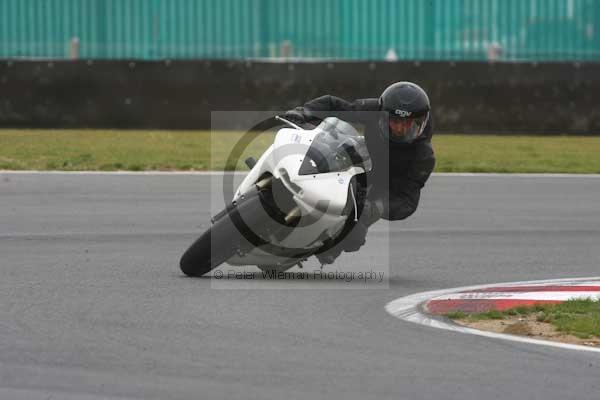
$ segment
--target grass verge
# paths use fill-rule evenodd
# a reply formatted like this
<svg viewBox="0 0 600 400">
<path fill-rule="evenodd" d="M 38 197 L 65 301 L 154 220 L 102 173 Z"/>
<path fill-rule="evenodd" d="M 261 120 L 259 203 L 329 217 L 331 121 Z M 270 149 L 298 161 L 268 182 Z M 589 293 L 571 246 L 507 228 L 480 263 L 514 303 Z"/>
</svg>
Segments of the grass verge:
<svg viewBox="0 0 600 400">
<path fill-rule="evenodd" d="M 540 304 L 530 307 L 519 307 L 510 309 L 503 311 L 490 311 L 482 313 L 466 314 L 461 312 L 447 313 L 446 317 L 456 320 L 462 320 L 466 322 L 470 322 L 499 319 L 500 320 L 516 316 L 526 316 L 535 315 L 537 322 L 548 323 L 554 326 L 560 332 L 573 335 L 579 338 L 585 339 L 595 337 L 600 338 L 600 301 L 589 299 L 583 300 L 570 300 L 562 303 L 554 304 Z"/>
<path fill-rule="evenodd" d="M 249 154 L 258 157 L 272 143 L 273 133 L 247 135 L 249 145 L 241 154 L 237 163 L 228 159 L 234 147 L 244 135 L 238 132 L 178 131 L 59 130 L 0 130 L 0 169 L 15 170 L 190 170 L 246 170 L 243 161 Z M 433 140 L 437 161 L 436 172 L 492 172 L 509 173 L 526 172 L 565 173 L 600 173 L 600 137 L 550 136 L 438 135 Z"/>
</svg>

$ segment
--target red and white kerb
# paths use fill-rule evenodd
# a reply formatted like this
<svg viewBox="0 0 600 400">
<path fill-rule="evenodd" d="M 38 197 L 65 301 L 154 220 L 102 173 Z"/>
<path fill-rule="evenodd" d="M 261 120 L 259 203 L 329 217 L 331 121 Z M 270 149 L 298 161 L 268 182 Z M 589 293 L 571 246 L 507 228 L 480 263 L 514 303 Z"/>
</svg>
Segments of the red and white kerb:
<svg viewBox="0 0 600 400">
<path fill-rule="evenodd" d="M 425 309 L 431 314 L 443 314 L 460 311 L 467 313 L 485 312 L 492 310 L 504 310 L 520 306 L 529 306 L 537 304 L 545 304 L 558 303 L 572 299 L 587 299 L 600 300 L 600 279 L 590 281 L 576 281 L 557 284 L 531 284 L 491 287 L 475 290 L 463 291 L 432 298 L 425 303 Z"/>
</svg>

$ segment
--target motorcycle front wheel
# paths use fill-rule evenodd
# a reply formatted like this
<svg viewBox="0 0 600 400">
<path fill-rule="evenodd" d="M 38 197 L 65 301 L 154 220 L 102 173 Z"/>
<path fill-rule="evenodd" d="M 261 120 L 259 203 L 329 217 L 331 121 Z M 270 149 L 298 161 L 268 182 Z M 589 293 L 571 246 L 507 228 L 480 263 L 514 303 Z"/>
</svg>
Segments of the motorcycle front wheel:
<svg viewBox="0 0 600 400">
<path fill-rule="evenodd" d="M 180 263 L 181 270 L 186 276 L 196 277 L 204 275 L 229 259 L 239 251 L 253 247 L 256 244 L 251 244 L 241 231 L 234 221 L 243 214 L 245 223 L 252 225 L 259 224 L 260 220 L 254 221 L 247 219 L 256 216 L 260 216 L 262 207 L 259 191 L 254 191 L 236 204 L 231 204 L 214 218 L 212 226 L 197 239 L 186 251 L 181 258 Z"/>
</svg>

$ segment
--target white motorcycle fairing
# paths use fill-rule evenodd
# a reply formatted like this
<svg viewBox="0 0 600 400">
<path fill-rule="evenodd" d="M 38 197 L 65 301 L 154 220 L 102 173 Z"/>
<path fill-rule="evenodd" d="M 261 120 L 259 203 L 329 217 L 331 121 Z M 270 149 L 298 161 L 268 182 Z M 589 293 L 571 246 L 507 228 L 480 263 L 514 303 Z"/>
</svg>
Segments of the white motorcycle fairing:
<svg viewBox="0 0 600 400">
<path fill-rule="evenodd" d="M 330 135 L 337 139 L 337 133 L 361 140 L 358 132 L 349 124 L 336 118 L 327 118 L 318 126 L 311 130 L 303 130 L 299 128 L 282 128 L 277 132 L 274 142 L 262 155 L 237 189 L 233 199 L 235 201 L 252 189 L 260 178 L 269 175 L 281 181 L 287 190 L 291 193 L 300 213 L 300 220 L 311 220 L 308 224 L 299 224 L 282 240 L 272 237 L 266 239 L 271 244 L 287 248 L 302 249 L 308 252 L 315 251 L 324 244 L 324 240 L 335 237 L 345 225 L 347 218 L 356 218 L 356 203 L 354 190 L 350 185 L 351 179 L 358 174 L 364 173 L 369 166 L 348 165 L 345 169 L 341 167 L 329 172 L 320 172 L 306 173 L 306 166 L 316 168 L 316 164 L 311 157 L 309 150 L 315 141 Z M 290 267 L 302 260 L 297 258 L 273 255 L 259 246 L 245 253 L 232 256 L 226 263 L 233 265 L 246 265 Z M 349 199 L 354 202 L 354 214 L 344 215 Z M 301 171 L 304 162 L 304 171 Z"/>
</svg>

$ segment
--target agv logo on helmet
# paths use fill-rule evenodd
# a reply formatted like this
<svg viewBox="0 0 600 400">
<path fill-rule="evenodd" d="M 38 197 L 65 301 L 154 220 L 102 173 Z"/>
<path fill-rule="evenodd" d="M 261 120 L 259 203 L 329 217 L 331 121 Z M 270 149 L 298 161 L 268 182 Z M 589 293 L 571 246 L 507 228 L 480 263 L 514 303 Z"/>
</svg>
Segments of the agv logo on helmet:
<svg viewBox="0 0 600 400">
<path fill-rule="evenodd" d="M 400 117 L 404 118 L 408 117 L 412 115 L 412 112 L 398 109 L 397 108 L 394 112 L 394 114 Z"/>
</svg>

